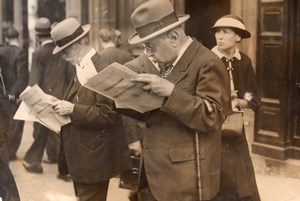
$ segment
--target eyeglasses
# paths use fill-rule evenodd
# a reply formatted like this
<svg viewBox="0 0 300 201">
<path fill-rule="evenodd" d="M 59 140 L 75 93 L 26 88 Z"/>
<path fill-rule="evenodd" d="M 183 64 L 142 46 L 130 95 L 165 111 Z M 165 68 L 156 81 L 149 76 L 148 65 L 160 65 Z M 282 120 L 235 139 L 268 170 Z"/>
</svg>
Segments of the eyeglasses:
<svg viewBox="0 0 300 201">
<path fill-rule="evenodd" d="M 148 51 L 154 52 L 155 50 L 154 46 L 149 43 L 151 42 L 146 42 L 142 44 L 142 47 Z"/>
</svg>

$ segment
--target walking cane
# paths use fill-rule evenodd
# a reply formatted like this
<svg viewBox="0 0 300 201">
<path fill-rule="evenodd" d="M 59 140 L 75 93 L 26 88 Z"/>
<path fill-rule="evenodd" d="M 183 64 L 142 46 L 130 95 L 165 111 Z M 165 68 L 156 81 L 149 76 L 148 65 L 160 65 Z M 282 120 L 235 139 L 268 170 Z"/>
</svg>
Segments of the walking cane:
<svg viewBox="0 0 300 201">
<path fill-rule="evenodd" d="M 199 135 L 197 131 L 196 130 L 195 136 L 195 140 L 196 156 L 196 162 L 197 178 L 198 195 L 198 197 L 199 201 L 202 201 L 202 192 L 201 177 L 201 173 L 200 160 L 200 156 L 199 139 Z"/>
</svg>

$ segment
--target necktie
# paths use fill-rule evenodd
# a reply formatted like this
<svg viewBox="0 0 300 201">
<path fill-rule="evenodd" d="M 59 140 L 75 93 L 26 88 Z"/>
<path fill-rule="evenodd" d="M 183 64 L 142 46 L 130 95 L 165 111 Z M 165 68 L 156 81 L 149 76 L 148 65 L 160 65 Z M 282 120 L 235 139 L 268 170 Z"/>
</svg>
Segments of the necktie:
<svg viewBox="0 0 300 201">
<path fill-rule="evenodd" d="M 166 78 L 167 78 L 172 71 L 174 67 L 171 63 L 170 65 L 167 66 L 159 65 L 161 70 L 161 77 Z"/>
</svg>

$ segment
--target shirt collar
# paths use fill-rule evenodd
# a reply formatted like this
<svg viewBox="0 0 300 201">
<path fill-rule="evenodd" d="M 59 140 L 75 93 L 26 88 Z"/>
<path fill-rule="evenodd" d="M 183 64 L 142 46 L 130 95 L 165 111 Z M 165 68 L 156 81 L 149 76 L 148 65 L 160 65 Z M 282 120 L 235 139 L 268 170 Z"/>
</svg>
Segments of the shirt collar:
<svg viewBox="0 0 300 201">
<path fill-rule="evenodd" d="M 226 58 L 219 50 L 217 47 L 218 46 L 216 46 L 212 48 L 212 52 L 214 52 L 220 59 L 224 57 Z M 241 60 L 241 56 L 240 52 L 238 48 L 235 48 L 235 52 L 233 56 L 233 58 L 235 57 L 236 59 Z"/>
<path fill-rule="evenodd" d="M 191 37 L 188 36 L 188 39 L 181 49 L 176 59 L 173 63 L 172 65 L 175 66 L 181 58 L 187 49 L 193 41 Z"/>
<path fill-rule="evenodd" d="M 16 41 L 10 41 L 9 44 L 10 45 L 18 47 L 20 47 L 20 44 Z"/>
<path fill-rule="evenodd" d="M 106 42 L 102 43 L 102 45 L 104 49 L 112 47 L 115 47 L 115 44 L 112 42 Z"/>
<path fill-rule="evenodd" d="M 82 66 L 84 66 L 90 59 L 91 61 L 91 59 L 96 53 L 96 51 L 93 47 L 82 59 L 79 65 Z"/>
</svg>

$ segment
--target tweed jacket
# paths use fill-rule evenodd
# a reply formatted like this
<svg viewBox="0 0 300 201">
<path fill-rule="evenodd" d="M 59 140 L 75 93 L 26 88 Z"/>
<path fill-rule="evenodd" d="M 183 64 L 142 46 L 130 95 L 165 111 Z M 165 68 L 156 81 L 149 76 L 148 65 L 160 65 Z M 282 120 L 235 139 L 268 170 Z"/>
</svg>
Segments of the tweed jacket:
<svg viewBox="0 0 300 201">
<path fill-rule="evenodd" d="M 113 102 L 105 97 L 90 90 L 80 85 L 75 76 L 74 80 L 69 87 L 65 96 L 65 99 L 75 104 L 72 114 L 70 116 L 72 122 L 62 128 L 62 142 L 70 175 L 75 182 L 82 183 L 95 183 L 107 180 L 130 168 L 129 151 L 125 135 L 123 132 L 121 116 L 112 110 L 112 106 Z M 108 65 L 107 61 L 103 59 L 97 54 L 96 54 L 91 58 L 97 70 L 100 71 Z"/>
<path fill-rule="evenodd" d="M 193 201 L 198 200 L 196 160 L 195 151 L 195 133 L 198 132 L 199 138 L 201 183 L 203 200 L 208 200 L 213 198 L 219 192 L 220 171 L 221 125 L 226 115 L 230 110 L 230 93 L 228 76 L 224 66 L 217 56 L 194 39 L 167 79 L 176 85 L 172 93 L 164 102 L 160 109 L 154 110 L 145 114 L 146 129 L 144 134 L 143 149 L 142 153 L 146 175 L 148 180 L 149 186 L 155 198 L 160 201 Z M 150 62 L 146 57 L 142 55 L 135 60 L 125 65 L 139 73 L 150 73 L 159 75 L 158 71 Z"/>
<path fill-rule="evenodd" d="M 52 42 L 44 44 L 35 51 L 32 56 L 32 61 L 31 70 L 29 76 L 29 85 L 32 86 L 37 83 L 41 89 L 46 93 L 54 96 L 57 98 L 62 99 L 67 88 L 74 75 L 74 69 L 71 64 L 62 59 L 60 54 L 53 55 L 52 53 L 55 46 L 56 45 Z"/>
</svg>

